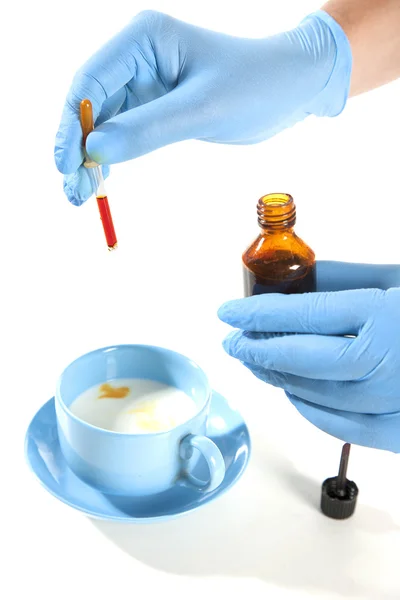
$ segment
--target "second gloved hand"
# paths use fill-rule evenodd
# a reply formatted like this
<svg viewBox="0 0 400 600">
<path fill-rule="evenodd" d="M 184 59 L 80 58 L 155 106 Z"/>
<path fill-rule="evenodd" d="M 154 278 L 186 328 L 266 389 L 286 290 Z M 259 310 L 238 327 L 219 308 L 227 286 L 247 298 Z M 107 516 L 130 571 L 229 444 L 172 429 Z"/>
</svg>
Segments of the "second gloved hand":
<svg viewBox="0 0 400 600">
<path fill-rule="evenodd" d="M 392 266 L 360 265 L 329 263 L 318 263 L 318 286 L 321 292 L 295 295 L 266 294 L 229 302 L 221 307 L 219 314 L 221 319 L 239 330 L 229 335 L 223 344 L 227 352 L 241 361 L 261 380 L 283 389 L 301 414 L 321 429 L 345 441 L 400 453 L 400 288 L 391 286 L 400 285 L 400 267 Z M 358 286 L 372 289 L 343 290 L 343 286 Z"/>
<path fill-rule="evenodd" d="M 306 19 L 293 30 L 263 39 L 244 39 L 202 29 L 157 12 L 147 11 L 137 17 L 88 61 L 77 73 L 68 94 L 56 140 L 55 158 L 58 169 L 65 175 L 65 190 L 70 201 L 78 205 L 85 201 L 91 192 L 81 165 L 83 160 L 82 139 L 79 122 L 79 102 L 88 97 L 93 105 L 96 128 L 87 138 L 87 150 L 94 160 L 104 165 L 126 161 L 172 143 L 188 139 L 197 139 L 216 143 L 249 144 L 264 140 L 312 114 L 323 116 L 334 116 L 341 112 L 347 100 L 351 68 L 351 51 L 346 37 L 339 25 L 325 12 L 319 11 Z"/>
</svg>

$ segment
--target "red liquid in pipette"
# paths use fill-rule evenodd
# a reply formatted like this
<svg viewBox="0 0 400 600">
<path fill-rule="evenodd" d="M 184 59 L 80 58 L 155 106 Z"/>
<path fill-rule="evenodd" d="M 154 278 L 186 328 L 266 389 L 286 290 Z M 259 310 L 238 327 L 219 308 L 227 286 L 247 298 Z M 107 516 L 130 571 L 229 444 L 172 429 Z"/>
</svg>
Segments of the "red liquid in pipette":
<svg viewBox="0 0 400 600">
<path fill-rule="evenodd" d="M 107 244 L 109 250 L 114 250 L 117 246 L 117 240 L 115 232 L 112 218 L 108 202 L 107 196 L 97 196 L 97 202 L 100 215 L 102 222 Z"/>
</svg>

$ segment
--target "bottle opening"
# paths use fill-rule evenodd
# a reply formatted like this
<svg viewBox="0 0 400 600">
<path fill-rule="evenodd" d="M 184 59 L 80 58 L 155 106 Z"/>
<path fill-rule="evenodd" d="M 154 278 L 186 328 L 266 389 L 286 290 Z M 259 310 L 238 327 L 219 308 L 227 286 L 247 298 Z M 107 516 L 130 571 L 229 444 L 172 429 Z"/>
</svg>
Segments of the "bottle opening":
<svg viewBox="0 0 400 600">
<path fill-rule="evenodd" d="M 257 208 L 258 220 L 259 224 L 263 229 L 276 230 L 280 230 L 292 228 L 294 226 L 296 218 L 296 209 L 293 198 L 290 194 L 280 193 L 272 193 L 261 197 L 258 202 Z"/>
<path fill-rule="evenodd" d="M 293 202 L 293 199 L 291 195 L 283 193 L 272 193 L 264 196 L 259 200 L 265 205 L 274 206 L 282 206 Z"/>
</svg>

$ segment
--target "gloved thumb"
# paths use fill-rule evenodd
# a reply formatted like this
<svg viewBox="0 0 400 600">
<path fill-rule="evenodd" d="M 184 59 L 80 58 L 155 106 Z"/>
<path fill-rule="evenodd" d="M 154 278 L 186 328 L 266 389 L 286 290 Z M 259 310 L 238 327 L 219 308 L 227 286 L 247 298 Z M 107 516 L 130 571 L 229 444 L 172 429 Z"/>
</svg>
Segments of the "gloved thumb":
<svg viewBox="0 0 400 600">
<path fill-rule="evenodd" d="M 197 137 L 200 131 L 205 132 L 202 123 L 204 117 L 201 112 L 193 110 L 193 99 L 196 95 L 191 92 L 191 85 L 183 84 L 161 97 L 114 117 L 97 127 L 87 138 L 86 148 L 91 158 L 100 164 L 113 164 L 126 161 L 140 156 L 172 143 Z"/>
</svg>

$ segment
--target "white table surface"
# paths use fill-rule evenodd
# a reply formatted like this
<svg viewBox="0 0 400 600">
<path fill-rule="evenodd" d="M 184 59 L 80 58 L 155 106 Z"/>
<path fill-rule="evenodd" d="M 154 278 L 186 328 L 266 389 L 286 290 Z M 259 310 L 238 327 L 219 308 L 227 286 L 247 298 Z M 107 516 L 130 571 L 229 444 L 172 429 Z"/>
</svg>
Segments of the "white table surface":
<svg viewBox="0 0 400 600">
<path fill-rule="evenodd" d="M 59 8 L 41 1 L 26 5 L 22 36 L 36 67 L 26 70 L 26 47 L 13 39 L 10 81 L 17 91 L 14 105 L 25 115 L 26 131 L 16 136 L 6 118 L 2 128 L 9 155 L 16 158 L 23 150 L 29 159 L 22 170 L 20 162 L 10 160 L 2 172 L 3 214 L 2 344 L 1 523 L 0 598 L 78 599 L 95 598 L 231 598 L 303 600 L 307 599 L 396 600 L 400 599 L 400 548 L 399 455 L 353 446 L 349 474 L 361 489 L 356 514 L 346 522 L 330 521 L 318 509 L 321 481 L 337 472 L 341 444 L 303 420 L 281 392 L 263 384 L 222 352 L 221 341 L 229 329 L 215 315 L 220 303 L 242 295 L 240 256 L 246 245 L 257 233 L 255 207 L 258 196 L 271 191 L 291 191 L 298 205 L 298 232 L 315 250 L 319 258 L 371 262 L 399 262 L 398 239 L 399 200 L 397 140 L 400 128 L 394 117 L 398 113 L 399 84 L 394 84 L 351 102 L 343 116 L 334 120 L 309 120 L 266 144 L 242 149 L 191 142 L 167 148 L 127 165 L 116 165 L 107 186 L 120 246 L 115 254 L 107 254 L 94 200 L 79 209 L 70 206 L 62 195 L 62 179 L 53 166 L 52 147 L 63 99 L 74 70 L 98 45 L 96 34 L 81 30 L 75 16 L 81 4 L 73 0 L 63 14 L 63 27 L 29 26 L 44 7 L 53 23 L 59 24 Z M 109 344 L 138 342 L 166 346 L 192 357 L 205 369 L 213 386 L 240 409 L 249 426 L 253 447 L 250 465 L 240 482 L 223 497 L 191 515 L 161 524 L 127 525 L 93 521 L 57 501 L 39 486 L 25 465 L 23 451 L 25 430 L 37 409 L 53 395 L 57 376 L 72 359 L 89 350 Z M 153 6 L 200 24 L 242 35 L 260 35 L 261 4 L 249 1 L 247 13 L 229 3 L 205 2 L 203 8 L 170 1 Z M 106 38 L 146 4 L 115 1 L 111 12 L 99 5 L 97 29 Z M 282 9 L 268 7 L 268 32 L 288 24 L 285 11 L 293 10 L 293 21 L 317 6 L 315 2 L 282 2 Z M 80 47 L 69 42 L 74 26 L 82 39 Z M 223 18 L 229 7 L 232 26 Z"/>
</svg>

